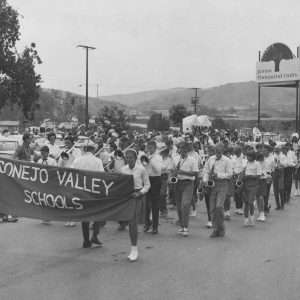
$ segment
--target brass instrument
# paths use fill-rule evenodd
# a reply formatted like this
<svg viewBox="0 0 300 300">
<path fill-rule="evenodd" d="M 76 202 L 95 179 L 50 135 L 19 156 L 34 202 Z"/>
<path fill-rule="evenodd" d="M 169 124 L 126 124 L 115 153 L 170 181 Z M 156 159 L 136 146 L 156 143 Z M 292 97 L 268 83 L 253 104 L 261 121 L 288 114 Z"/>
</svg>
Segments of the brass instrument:
<svg viewBox="0 0 300 300">
<path fill-rule="evenodd" d="M 140 158 L 140 160 L 143 166 L 147 166 L 149 163 L 149 159 L 146 155 L 142 155 Z"/>
<path fill-rule="evenodd" d="M 103 166 L 105 170 L 112 169 L 115 167 L 113 166 L 115 161 L 114 157 L 112 157 L 110 161 L 109 161 Z M 125 156 L 126 151 L 130 149 L 135 143 L 131 143 L 128 147 L 124 148 L 124 150 L 122 150 L 122 151 Z M 98 152 L 102 149 L 104 148 L 101 148 Z"/>
<path fill-rule="evenodd" d="M 176 184 L 178 182 L 178 178 L 175 176 L 171 177 L 170 176 L 169 183 L 172 184 Z"/>
<path fill-rule="evenodd" d="M 199 185 L 197 191 L 197 192 L 199 195 L 200 202 L 202 200 L 205 194 L 205 187 L 202 181 L 199 183 Z"/>
<path fill-rule="evenodd" d="M 104 150 L 105 146 L 104 146 L 98 150 L 94 155 L 97 156 Z"/>
<path fill-rule="evenodd" d="M 277 169 L 281 168 L 280 161 L 276 156 L 274 159 L 275 165 L 275 169 Z"/>
<path fill-rule="evenodd" d="M 241 173 L 237 174 L 236 173 L 235 188 L 236 191 L 241 189 L 243 185 L 243 180 L 245 175 L 246 169 L 244 169 Z"/>
<path fill-rule="evenodd" d="M 73 147 L 65 151 L 61 152 L 60 157 L 61 159 L 65 161 L 69 160 L 70 156 L 71 155 L 73 150 L 74 150 L 74 145 Z"/>
<path fill-rule="evenodd" d="M 214 171 L 215 167 L 215 163 L 214 163 L 210 171 L 209 178 L 207 184 L 207 188 L 213 188 L 215 185 L 214 177 L 215 177 Z"/>
<path fill-rule="evenodd" d="M 169 182 L 171 184 L 176 184 L 178 181 L 177 175 L 170 177 Z M 180 168 L 180 161 L 179 161 L 176 167 L 177 172 Z"/>
</svg>

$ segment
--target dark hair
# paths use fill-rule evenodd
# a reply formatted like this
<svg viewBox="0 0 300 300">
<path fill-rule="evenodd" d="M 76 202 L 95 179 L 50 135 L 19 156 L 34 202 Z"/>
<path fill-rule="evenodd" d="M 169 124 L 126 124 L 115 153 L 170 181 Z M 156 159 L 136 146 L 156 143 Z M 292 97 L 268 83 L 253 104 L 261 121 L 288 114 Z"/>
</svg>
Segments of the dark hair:
<svg viewBox="0 0 300 300">
<path fill-rule="evenodd" d="M 117 146 L 113 141 L 112 143 L 111 141 L 110 146 L 114 151 L 117 150 Z"/>
<path fill-rule="evenodd" d="M 255 160 L 256 156 L 256 154 L 254 150 L 248 150 L 246 154 L 247 156 L 248 157 L 252 159 L 253 160 Z"/>
<path fill-rule="evenodd" d="M 27 139 L 31 138 L 31 134 L 29 133 L 24 133 L 23 135 L 23 139 L 22 137 L 23 141 L 25 141 Z"/>
<path fill-rule="evenodd" d="M 135 158 L 136 159 L 137 159 L 137 155 L 138 156 L 136 151 L 134 149 L 130 148 L 131 149 L 127 149 L 125 153 L 128 154 L 126 153 L 130 153 L 129 152 L 134 154 Z"/>
<path fill-rule="evenodd" d="M 71 142 L 73 145 L 74 141 L 74 137 L 70 135 L 66 136 L 68 137 L 65 137 L 64 141 L 68 141 L 67 140 Z"/>
<path fill-rule="evenodd" d="M 124 156 L 123 152 L 119 149 L 118 149 L 114 151 L 114 156 L 115 156 L 119 157 L 124 158 Z"/>
<path fill-rule="evenodd" d="M 39 150 L 42 152 L 48 152 L 49 154 L 49 147 L 45 145 L 46 146 L 44 146 Z"/>
<path fill-rule="evenodd" d="M 47 137 L 49 141 L 50 139 L 53 135 L 56 139 L 56 134 L 54 132 L 49 132 L 51 133 L 48 133 Z"/>
<path fill-rule="evenodd" d="M 264 154 L 261 152 L 257 152 L 256 155 L 256 160 L 259 161 L 263 161 L 264 159 Z"/>
<path fill-rule="evenodd" d="M 154 146 L 156 149 L 157 145 L 156 142 L 152 140 L 151 139 L 148 143 L 148 146 Z"/>
</svg>

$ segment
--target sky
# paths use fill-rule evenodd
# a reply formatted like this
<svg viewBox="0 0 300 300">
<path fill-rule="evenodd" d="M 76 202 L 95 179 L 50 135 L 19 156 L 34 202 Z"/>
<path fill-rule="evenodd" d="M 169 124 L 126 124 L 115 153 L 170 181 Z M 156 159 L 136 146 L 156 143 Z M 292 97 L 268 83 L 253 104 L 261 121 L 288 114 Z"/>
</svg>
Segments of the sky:
<svg viewBox="0 0 300 300">
<path fill-rule="evenodd" d="M 19 50 L 34 41 L 43 62 L 36 70 L 42 75 L 43 87 L 60 89 L 84 94 L 85 74 L 85 50 L 76 47 L 79 43 L 95 47 L 89 54 L 89 96 L 96 96 L 98 83 L 100 95 L 122 94 L 148 90 L 181 87 L 191 87 L 206 88 L 232 82 L 255 80 L 255 68 L 259 50 L 264 50 L 275 41 L 285 43 L 295 52 L 300 40 L 297 36 L 300 28 L 300 0 L 279 1 L 275 0 L 43 0 L 42 0 L 8 0 L 8 3 L 18 10 L 21 16 L 21 39 L 18 45 Z"/>
</svg>

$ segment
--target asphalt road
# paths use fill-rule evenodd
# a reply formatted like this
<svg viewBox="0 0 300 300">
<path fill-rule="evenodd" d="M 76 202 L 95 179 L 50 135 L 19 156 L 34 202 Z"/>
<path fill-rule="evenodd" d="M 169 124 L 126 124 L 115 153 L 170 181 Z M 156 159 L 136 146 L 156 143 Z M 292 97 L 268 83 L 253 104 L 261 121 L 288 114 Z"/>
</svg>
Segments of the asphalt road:
<svg viewBox="0 0 300 300">
<path fill-rule="evenodd" d="M 129 249 L 128 232 L 118 232 L 116 223 L 108 223 L 100 238 L 104 243 L 104 248 L 81 249 L 82 244 L 80 226 L 73 228 L 65 228 L 62 223 L 54 223 L 48 226 L 42 224 L 37 220 L 21 219 L 17 224 L 0 224 L 0 260 L 1 264 L 0 283 L 0 299 L 10 300 L 21 299 L 29 300 L 101 299 L 105 300 L 116 299 L 191 299 L 254 300 L 258 299 L 267 300 L 300 300 L 300 197 L 296 197 L 284 211 L 272 211 L 265 224 L 258 224 L 253 228 L 243 228 L 243 216 L 234 216 L 227 224 L 227 236 L 222 239 L 209 239 L 210 230 L 205 228 L 206 218 L 204 211 L 204 203 L 200 204 L 198 216 L 191 219 L 190 236 L 186 238 L 176 235 L 175 218 L 161 221 L 160 234 L 156 236 L 141 233 L 139 242 L 140 258 L 138 262 L 130 263 L 126 260 Z M 175 217 L 174 210 L 170 216 Z"/>
</svg>

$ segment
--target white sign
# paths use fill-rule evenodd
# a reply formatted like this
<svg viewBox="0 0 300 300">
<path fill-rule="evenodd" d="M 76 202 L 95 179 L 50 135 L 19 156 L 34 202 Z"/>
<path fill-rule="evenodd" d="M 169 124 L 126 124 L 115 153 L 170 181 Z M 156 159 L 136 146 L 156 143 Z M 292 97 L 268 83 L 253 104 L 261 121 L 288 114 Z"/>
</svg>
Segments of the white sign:
<svg viewBox="0 0 300 300">
<path fill-rule="evenodd" d="M 256 81 L 260 83 L 280 82 L 300 80 L 300 58 L 293 58 L 295 59 L 283 60 L 279 61 L 257 62 L 256 67 Z"/>
</svg>

